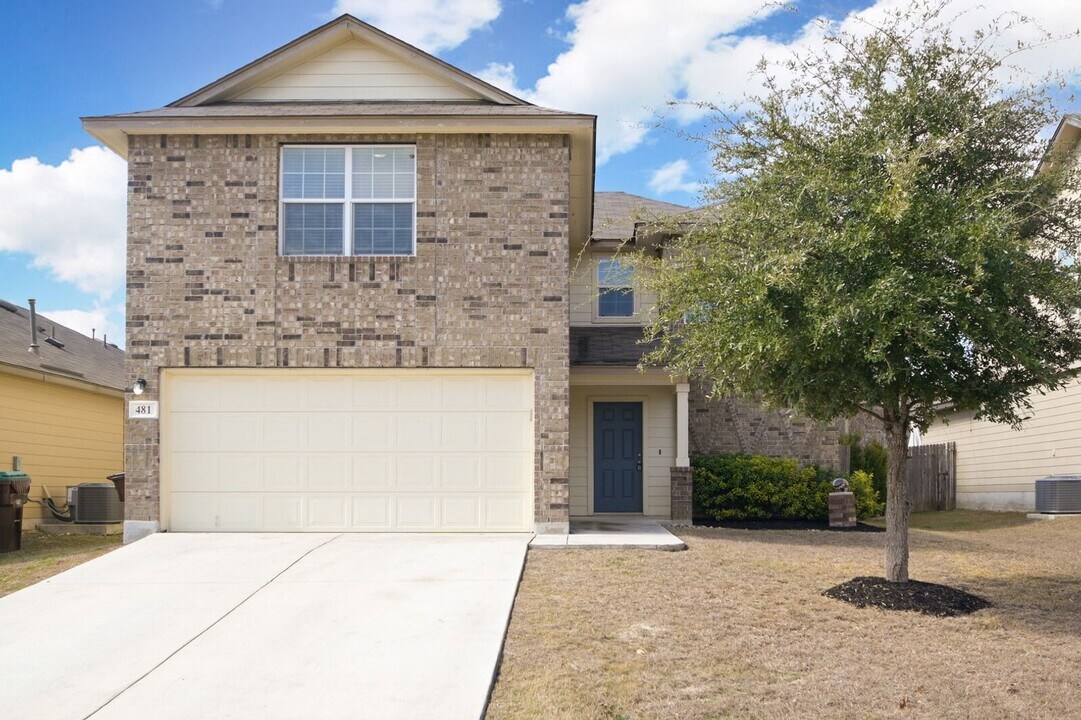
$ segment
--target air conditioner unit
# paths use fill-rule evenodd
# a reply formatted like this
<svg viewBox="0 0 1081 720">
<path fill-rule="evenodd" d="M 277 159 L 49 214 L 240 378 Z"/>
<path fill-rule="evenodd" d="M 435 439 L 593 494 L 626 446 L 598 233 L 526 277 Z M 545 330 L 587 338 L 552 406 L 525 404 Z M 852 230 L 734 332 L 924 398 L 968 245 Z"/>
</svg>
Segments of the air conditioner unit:
<svg viewBox="0 0 1081 720">
<path fill-rule="evenodd" d="M 67 488 L 67 498 L 68 506 L 73 522 L 78 523 L 119 523 L 124 521 L 124 508 L 116 488 L 113 483 L 86 483 Z"/>
<path fill-rule="evenodd" d="M 1052 476 L 1036 481 L 1036 493 L 1035 508 L 1037 513 L 1051 514 L 1060 513 L 1081 513 L 1081 476 Z"/>
</svg>

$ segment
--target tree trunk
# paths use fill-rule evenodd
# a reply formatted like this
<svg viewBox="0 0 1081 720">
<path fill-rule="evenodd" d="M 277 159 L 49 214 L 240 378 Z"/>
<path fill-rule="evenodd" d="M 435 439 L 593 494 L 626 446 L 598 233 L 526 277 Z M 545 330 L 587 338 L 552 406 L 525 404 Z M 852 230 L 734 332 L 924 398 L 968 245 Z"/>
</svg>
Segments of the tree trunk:
<svg viewBox="0 0 1081 720">
<path fill-rule="evenodd" d="M 886 422 L 888 450 L 886 516 L 886 545 L 885 549 L 886 577 L 890 582 L 904 583 L 909 581 L 908 566 L 909 553 L 908 532 L 910 508 L 908 500 L 908 489 L 905 469 L 907 458 L 908 434 L 907 422 L 901 421 Z"/>
</svg>

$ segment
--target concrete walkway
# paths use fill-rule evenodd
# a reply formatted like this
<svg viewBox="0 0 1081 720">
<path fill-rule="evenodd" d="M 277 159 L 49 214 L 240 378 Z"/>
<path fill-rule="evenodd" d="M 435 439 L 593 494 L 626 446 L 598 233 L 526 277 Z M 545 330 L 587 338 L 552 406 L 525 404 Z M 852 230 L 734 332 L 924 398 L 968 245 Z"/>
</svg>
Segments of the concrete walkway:
<svg viewBox="0 0 1081 720">
<path fill-rule="evenodd" d="M 637 515 L 601 515 L 591 517 L 571 518 L 569 535 L 538 535 L 530 543 L 530 548 L 631 548 L 676 551 L 688 549 L 686 544 L 655 520 Z"/>
<path fill-rule="evenodd" d="M 0 667 L 4 668 L 3 716 L 25 720 L 252 718 L 267 720 L 319 719 L 481 718 L 496 667 L 530 535 L 157 534 L 0 600 L 0 613 L 6 620 L 0 647 Z"/>
</svg>

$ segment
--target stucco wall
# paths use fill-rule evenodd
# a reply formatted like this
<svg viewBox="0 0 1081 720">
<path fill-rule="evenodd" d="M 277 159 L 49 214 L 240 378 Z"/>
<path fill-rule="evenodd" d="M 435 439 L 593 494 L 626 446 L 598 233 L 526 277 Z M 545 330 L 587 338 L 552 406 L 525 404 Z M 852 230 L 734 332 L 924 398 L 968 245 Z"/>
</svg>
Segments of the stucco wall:
<svg viewBox="0 0 1081 720">
<path fill-rule="evenodd" d="M 161 367 L 525 367 L 535 368 L 535 519 L 539 524 L 568 522 L 568 217 L 569 151 L 564 137 L 553 135 L 471 135 L 298 136 L 135 136 L 130 139 L 127 335 L 129 384 L 140 376 L 150 383 L 145 399 L 157 398 Z M 384 142 L 417 144 L 417 256 L 398 258 L 286 258 L 277 255 L 279 148 L 287 142 L 359 143 Z M 127 423 L 128 520 L 155 520 L 159 518 L 158 427 L 155 421 L 138 420 Z"/>
</svg>

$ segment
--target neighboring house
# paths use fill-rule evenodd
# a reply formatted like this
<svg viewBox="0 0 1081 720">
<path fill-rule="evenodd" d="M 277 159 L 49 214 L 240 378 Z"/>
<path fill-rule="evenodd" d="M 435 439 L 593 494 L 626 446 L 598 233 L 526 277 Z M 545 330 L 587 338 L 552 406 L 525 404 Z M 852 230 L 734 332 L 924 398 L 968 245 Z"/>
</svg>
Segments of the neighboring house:
<svg viewBox="0 0 1081 720">
<path fill-rule="evenodd" d="M 31 499 L 41 500 L 43 485 L 60 506 L 64 504 L 67 486 L 88 482 L 107 482 L 106 476 L 124 471 L 124 352 L 103 339 L 92 339 L 41 316 L 37 315 L 37 347 L 31 351 L 32 329 L 30 310 L 0 299 L 0 470 L 12 470 L 13 458 L 21 458 L 21 468 L 30 475 L 32 483 Z M 24 510 L 24 528 L 34 525 L 45 515 L 39 503 L 29 503 Z"/>
<path fill-rule="evenodd" d="M 650 301 L 635 294 L 629 271 L 611 254 L 622 243 L 645 250 L 660 243 L 635 218 L 685 209 L 620 193 L 593 193 L 595 117 L 533 106 L 346 15 L 162 109 L 83 119 L 87 131 L 129 160 L 127 383 L 147 381 L 146 400 L 160 400 L 160 418 L 127 421 L 127 536 L 170 530 L 419 531 L 567 531 L 571 515 L 619 512 L 688 519 L 690 434 L 713 409 L 692 405 L 690 385 L 660 369 L 638 372 L 640 326 Z"/>
<path fill-rule="evenodd" d="M 1029 396 L 1032 407 L 1020 431 L 1007 425 L 975 419 L 973 411 L 957 411 L 950 413 L 921 436 L 922 444 L 953 442 L 956 448 L 956 503 L 958 508 L 1031 511 L 1035 509 L 1035 481 L 1050 475 L 1081 475 L 1081 441 L 1077 432 L 1081 424 L 1081 381 L 1073 379 L 1063 389 Z M 1081 115 L 1067 115 L 1060 123 L 1051 140 L 1049 156 L 1065 156 L 1077 163 L 1081 157 Z"/>
</svg>

